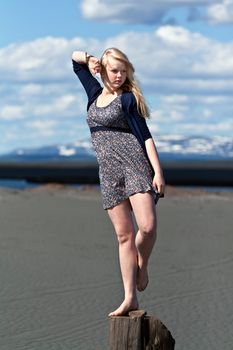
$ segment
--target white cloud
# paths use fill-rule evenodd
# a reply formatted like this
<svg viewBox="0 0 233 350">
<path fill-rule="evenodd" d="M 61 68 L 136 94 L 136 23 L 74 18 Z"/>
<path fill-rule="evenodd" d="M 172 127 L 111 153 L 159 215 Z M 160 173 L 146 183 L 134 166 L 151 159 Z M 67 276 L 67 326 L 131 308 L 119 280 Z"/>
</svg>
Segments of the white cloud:
<svg viewBox="0 0 233 350">
<path fill-rule="evenodd" d="M 19 44 L 12 44 L 4 48 L 0 48 L 0 64 L 1 80 L 26 81 L 35 84 L 39 82 L 45 82 L 54 80 L 55 82 L 67 80 L 67 76 L 71 75 L 71 54 L 74 47 L 85 48 L 86 43 L 84 39 L 80 38 L 77 38 L 73 40 L 69 40 L 62 38 L 47 37 L 45 38 L 40 38 L 31 42 L 27 42 Z M 90 39 L 90 45 L 92 42 Z M 94 45 L 94 39 L 93 41 L 93 47 Z"/>
<path fill-rule="evenodd" d="M 213 76 L 211 77 L 220 76 L 233 76 L 233 65 L 232 61 L 233 49 L 233 42 L 229 43 L 221 43 L 209 39 L 198 33 L 193 33 L 181 27 L 176 27 L 166 26 L 157 30 L 156 35 L 157 37 L 161 38 L 162 43 L 166 46 L 168 53 L 173 53 L 173 58 L 176 58 L 174 66 L 179 67 L 180 73 L 183 66 L 183 76 L 192 76 L 205 78 L 208 74 Z"/>
<path fill-rule="evenodd" d="M 48 120 L 36 120 L 34 121 L 33 121 L 25 123 L 26 128 L 32 129 L 35 133 L 35 131 L 37 132 L 37 136 L 46 136 L 46 137 L 54 135 L 54 129 L 57 124 L 57 122 L 56 121 Z"/>
<path fill-rule="evenodd" d="M 41 95 L 43 92 L 43 85 L 32 83 L 28 83 L 30 84 L 22 85 L 20 91 L 21 95 L 28 98 L 32 98 L 34 96 Z"/>
<path fill-rule="evenodd" d="M 199 33 L 195 32 L 192 32 L 192 33 L 188 30 L 182 27 L 176 26 L 168 26 L 170 25 L 159 27 L 155 34 L 157 38 L 161 40 L 164 44 L 173 47 L 177 50 L 187 49 L 188 48 L 192 49 L 192 52 L 198 52 L 207 42 L 208 44 L 208 39 Z M 195 41 L 195 45 L 193 45 L 194 43 Z"/>
<path fill-rule="evenodd" d="M 233 133 L 228 129 L 233 126 L 229 121 L 233 114 L 233 104 L 232 100 L 233 86 L 233 42 L 221 43 L 215 40 L 211 40 L 199 33 L 193 33 L 181 27 L 164 26 L 159 28 L 154 32 L 128 32 L 104 40 L 76 38 L 71 40 L 55 38 L 43 38 L 27 43 L 11 45 L 0 50 L 0 74 L 2 83 L 0 91 L 0 109 L 1 133 L 10 135 L 10 128 L 17 136 L 16 123 L 18 127 L 18 133 L 22 140 L 31 140 L 39 135 L 51 142 L 60 137 L 66 138 L 70 135 L 85 138 L 89 137 L 88 127 L 81 129 L 81 123 L 85 124 L 86 106 L 87 98 L 78 80 L 72 71 L 71 54 L 73 50 L 86 50 L 95 55 L 99 56 L 107 46 L 117 46 L 126 53 L 136 68 L 136 73 L 152 111 L 152 117 L 150 123 L 154 132 L 167 133 L 191 133 L 194 129 L 190 128 L 196 123 L 201 126 L 204 122 L 210 122 L 209 132 L 221 134 Z M 33 67 L 32 61 L 36 59 Z"/>
<path fill-rule="evenodd" d="M 82 4 L 82 9 L 84 17 L 91 19 L 103 20 L 105 21 L 119 23 L 126 23 L 159 22 L 161 17 L 163 17 L 166 11 L 166 5 L 165 7 L 159 2 L 158 6 L 155 2 L 152 6 L 151 1 L 148 7 L 149 1 L 140 2 L 130 1 L 116 1 L 109 3 L 109 1 L 97 0 L 85 0 Z"/>
<path fill-rule="evenodd" d="M 156 88 L 164 88 L 181 93 L 182 89 L 208 91 L 212 89 L 219 92 L 221 89 L 232 90 L 233 68 L 232 58 L 233 56 L 233 42 L 225 43 L 221 43 L 207 38 L 199 33 L 193 33 L 181 27 L 164 26 L 152 33 L 126 33 L 114 38 L 107 39 L 105 47 L 116 46 L 125 51 L 136 67 L 136 72 L 141 82 L 145 85 Z M 137 45 L 143 41 L 143 45 Z M 213 84 L 213 79 L 217 80 Z"/>
<path fill-rule="evenodd" d="M 142 1 L 128 0 L 129 1 L 121 0 L 115 0 L 114 2 L 107 0 L 83 0 L 81 7 L 83 15 L 88 19 L 111 22 L 120 23 L 145 23 L 150 24 L 161 23 L 170 10 L 179 7 L 186 7 L 192 9 L 196 7 L 201 7 L 209 5 L 220 1 L 210 0 L 159 0 L 155 1 L 147 0 Z"/>
<path fill-rule="evenodd" d="M 203 112 L 203 116 L 205 119 L 209 119 L 213 114 L 211 110 L 206 108 L 204 108 Z"/>
<path fill-rule="evenodd" d="M 192 78 L 199 79 L 199 86 L 204 78 L 204 86 L 208 80 L 208 75 L 211 79 L 216 78 L 227 77 L 228 83 L 225 79 L 226 88 L 230 83 L 228 78 L 233 78 L 233 42 L 227 43 L 222 43 L 209 39 L 199 33 L 193 33 L 181 27 L 167 26 L 162 26 L 153 33 L 148 32 L 142 33 L 130 32 L 114 37 L 109 38 L 104 41 L 89 39 L 85 41 L 81 38 L 70 40 L 54 38 L 49 38 L 39 39 L 32 42 L 16 45 L 11 45 L 0 50 L 0 73 L 2 81 L 15 82 L 20 82 L 22 85 L 22 94 L 29 95 L 43 94 L 44 88 L 48 92 L 50 87 L 52 92 L 56 90 L 55 85 L 71 83 L 75 79 L 71 65 L 71 52 L 75 49 L 85 50 L 87 49 L 96 55 L 100 55 L 105 48 L 111 46 L 117 46 L 127 53 L 137 69 L 138 76 L 143 79 L 144 85 L 156 84 L 157 79 L 163 79 L 166 85 L 166 78 L 170 79 L 174 78 L 176 84 L 178 79 L 186 79 L 189 84 Z M 25 67 L 31 67 L 30 63 L 37 54 L 37 44 L 40 48 L 39 52 L 41 56 L 37 61 L 37 68 L 30 69 Z M 143 42 L 143 45 L 138 45 L 139 42 Z M 76 88 L 80 89 L 78 83 Z M 45 88 L 48 83 L 49 87 Z"/>
<path fill-rule="evenodd" d="M 212 5 L 208 8 L 207 13 L 207 17 L 212 24 L 224 24 L 233 23 L 233 1 L 231 0 L 223 0 L 223 1 Z"/>
<path fill-rule="evenodd" d="M 35 107 L 31 106 L 31 109 L 33 113 L 33 115 L 38 116 L 43 116 L 43 115 L 47 116 L 51 115 L 56 116 L 63 115 L 64 113 L 68 113 L 69 109 L 74 107 L 76 103 L 76 96 L 71 94 L 67 94 L 65 95 L 59 96 L 55 98 L 52 97 L 47 103 L 41 104 L 37 104 Z"/>
<path fill-rule="evenodd" d="M 223 122 L 221 120 L 221 122 L 210 124 L 212 123 L 203 123 L 199 124 L 195 123 L 188 123 L 184 124 L 181 130 L 183 131 L 181 132 L 189 131 L 193 132 L 194 129 L 197 135 L 198 134 L 204 134 L 206 135 L 214 133 L 216 134 L 223 131 L 227 131 L 232 130 L 233 126 L 233 124 L 231 120 L 227 120 Z"/>
<path fill-rule="evenodd" d="M 232 135 L 233 127 L 233 121 L 232 117 L 233 113 L 233 103 L 230 96 L 212 96 L 194 95 L 190 96 L 180 95 L 169 95 L 165 96 L 161 96 L 159 106 L 152 111 L 150 125 L 157 125 L 160 131 L 166 130 L 167 133 L 185 135 L 191 135 L 195 134 L 206 135 Z"/>
<path fill-rule="evenodd" d="M 1 108 L 0 109 L 0 120 L 8 120 L 8 121 L 12 120 L 16 120 L 23 119 L 24 118 L 24 114 L 23 109 L 21 106 L 17 105 L 6 105 Z"/>
<path fill-rule="evenodd" d="M 176 94 L 172 95 L 164 96 L 162 99 L 165 104 L 175 105 L 184 103 L 188 103 L 189 99 L 190 98 L 186 95 L 177 95 Z"/>
<path fill-rule="evenodd" d="M 198 98 L 199 103 L 205 103 L 207 105 L 213 105 L 217 104 L 222 105 L 226 105 L 230 106 L 233 102 L 232 100 L 232 96 L 230 94 L 229 96 L 219 95 L 215 96 L 217 95 L 211 96 L 212 95 L 206 96 L 199 95 Z"/>
<path fill-rule="evenodd" d="M 180 94 L 185 94 L 196 95 L 200 94 L 207 95 L 214 95 L 212 94 L 220 95 L 224 94 L 228 95 L 233 93 L 233 79 L 229 78 L 229 80 L 225 79 L 220 79 L 216 78 L 212 80 L 210 76 L 207 78 L 196 78 L 196 80 L 194 75 L 193 79 L 181 77 L 173 78 L 160 78 L 149 79 L 148 77 L 145 83 L 149 85 L 151 90 L 152 89 L 156 91 L 163 95 L 168 93 L 171 94 L 175 93 Z"/>
<path fill-rule="evenodd" d="M 187 19 L 193 21 L 198 20 L 207 21 L 214 25 L 233 23 L 233 0 L 164 0 L 152 1 L 148 0 L 137 2 L 133 0 L 117 0 L 113 2 L 108 0 L 83 0 L 81 6 L 83 16 L 88 19 L 115 23 L 138 24 L 165 24 L 168 20 L 177 21 L 172 15 L 171 11 L 177 8 L 187 8 Z M 205 10 L 205 14 L 201 14 L 201 10 Z"/>
</svg>

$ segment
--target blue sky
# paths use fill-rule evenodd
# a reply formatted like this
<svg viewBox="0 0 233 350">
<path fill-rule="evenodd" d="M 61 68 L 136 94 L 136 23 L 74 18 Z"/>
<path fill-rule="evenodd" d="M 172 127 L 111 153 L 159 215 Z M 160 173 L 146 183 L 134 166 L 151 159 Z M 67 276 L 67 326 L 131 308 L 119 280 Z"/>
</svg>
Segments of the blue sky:
<svg viewBox="0 0 233 350">
<path fill-rule="evenodd" d="M 117 46 L 126 53 L 135 67 L 137 76 L 151 111 L 151 118 L 148 123 L 155 138 L 159 135 L 196 135 L 232 137 L 233 131 L 233 0 L 160 0 L 156 1 L 114 0 L 54 1 L 8 0 L 0 3 L 0 80 L 0 153 L 6 153 L 15 148 L 36 147 L 43 145 L 62 144 L 89 139 L 89 132 L 85 122 L 86 97 L 72 70 L 70 57 L 73 50 L 83 50 L 100 57 L 104 49 L 111 46 Z"/>
</svg>

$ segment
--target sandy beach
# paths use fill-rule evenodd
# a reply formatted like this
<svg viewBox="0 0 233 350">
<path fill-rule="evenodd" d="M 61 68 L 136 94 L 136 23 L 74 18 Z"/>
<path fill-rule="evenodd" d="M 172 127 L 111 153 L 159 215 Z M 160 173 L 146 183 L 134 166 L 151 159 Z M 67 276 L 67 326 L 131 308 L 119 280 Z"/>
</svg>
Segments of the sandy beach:
<svg viewBox="0 0 233 350">
<path fill-rule="evenodd" d="M 33 190 L 12 190 L 0 189 L 0 311 L 0 350 L 108 350 L 108 321 L 107 314 L 122 301 L 123 293 L 117 257 L 117 244 L 112 226 L 106 213 L 102 208 L 101 197 L 98 189 L 84 188 L 77 189 L 61 186 L 44 186 Z M 140 307 L 161 320 L 171 332 L 176 341 L 176 350 L 233 350 L 233 344 L 233 197 L 232 193 L 208 193 L 201 190 L 190 191 L 168 187 L 167 196 L 158 203 L 158 239 L 150 261 L 150 283 L 145 292 L 139 295 Z"/>
</svg>

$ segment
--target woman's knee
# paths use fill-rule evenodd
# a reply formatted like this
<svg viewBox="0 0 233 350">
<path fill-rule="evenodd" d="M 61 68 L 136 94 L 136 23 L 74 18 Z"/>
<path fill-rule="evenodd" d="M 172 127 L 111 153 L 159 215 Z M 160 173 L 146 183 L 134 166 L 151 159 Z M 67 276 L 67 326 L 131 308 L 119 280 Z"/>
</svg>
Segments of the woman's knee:
<svg viewBox="0 0 233 350">
<path fill-rule="evenodd" d="M 118 226 L 119 227 L 115 227 L 116 235 L 117 235 L 117 239 L 119 244 L 123 244 L 127 242 L 130 242 L 134 240 L 134 232 L 130 228 L 128 229 L 124 227 Z"/>
<path fill-rule="evenodd" d="M 148 220 L 140 224 L 139 231 L 140 229 L 141 234 L 142 234 L 151 238 L 155 238 L 156 237 L 157 229 L 157 225 L 155 220 L 153 218 L 152 220 Z"/>
</svg>

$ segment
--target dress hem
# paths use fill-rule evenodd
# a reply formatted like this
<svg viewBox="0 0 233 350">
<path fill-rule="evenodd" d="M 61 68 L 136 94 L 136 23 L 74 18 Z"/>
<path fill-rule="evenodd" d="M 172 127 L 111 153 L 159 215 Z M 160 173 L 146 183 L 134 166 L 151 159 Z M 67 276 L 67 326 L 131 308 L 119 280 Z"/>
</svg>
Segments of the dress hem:
<svg viewBox="0 0 233 350">
<path fill-rule="evenodd" d="M 113 208 L 121 203 L 126 200 L 130 198 L 129 197 L 133 196 L 134 194 L 141 193 L 147 193 L 154 190 L 152 189 L 154 188 L 150 187 L 146 190 L 135 191 L 129 194 L 128 194 L 123 198 L 122 198 L 115 203 L 109 207 L 110 206 L 106 207 L 103 205 L 104 210 L 112 209 Z"/>
</svg>

